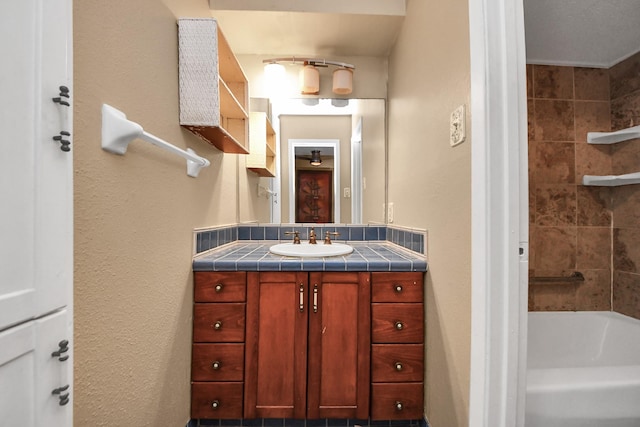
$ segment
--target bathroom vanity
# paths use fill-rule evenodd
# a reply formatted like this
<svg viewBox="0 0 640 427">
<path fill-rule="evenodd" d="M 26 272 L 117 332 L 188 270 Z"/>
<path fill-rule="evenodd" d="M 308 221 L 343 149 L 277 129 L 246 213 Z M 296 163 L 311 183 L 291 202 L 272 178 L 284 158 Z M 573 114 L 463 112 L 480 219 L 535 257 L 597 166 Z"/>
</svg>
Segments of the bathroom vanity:
<svg viewBox="0 0 640 427">
<path fill-rule="evenodd" d="M 366 254 L 371 245 L 362 242 L 351 255 L 307 260 L 268 254 L 258 244 L 246 243 L 198 258 L 194 262 L 195 274 L 192 368 L 192 417 L 202 419 L 279 418 L 304 419 L 421 419 L 423 415 L 424 331 L 423 282 L 426 262 L 406 254 L 390 256 L 387 263 L 366 262 Z M 259 254 L 250 271 L 241 269 L 248 253 Z M 376 243 L 377 253 L 396 245 Z M 394 271 L 394 260 L 402 271 Z"/>
</svg>

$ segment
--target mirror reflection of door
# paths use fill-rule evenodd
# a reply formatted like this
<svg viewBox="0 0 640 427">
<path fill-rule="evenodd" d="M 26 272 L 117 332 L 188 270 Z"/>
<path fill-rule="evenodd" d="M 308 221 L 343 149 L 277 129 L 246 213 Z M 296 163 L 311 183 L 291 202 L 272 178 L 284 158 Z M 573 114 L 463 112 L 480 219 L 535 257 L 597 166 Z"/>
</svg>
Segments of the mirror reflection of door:
<svg viewBox="0 0 640 427">
<path fill-rule="evenodd" d="M 326 223 L 333 222 L 333 209 L 332 178 L 333 172 L 329 170 L 299 170 L 296 172 L 295 219 L 295 223 Z"/>
</svg>

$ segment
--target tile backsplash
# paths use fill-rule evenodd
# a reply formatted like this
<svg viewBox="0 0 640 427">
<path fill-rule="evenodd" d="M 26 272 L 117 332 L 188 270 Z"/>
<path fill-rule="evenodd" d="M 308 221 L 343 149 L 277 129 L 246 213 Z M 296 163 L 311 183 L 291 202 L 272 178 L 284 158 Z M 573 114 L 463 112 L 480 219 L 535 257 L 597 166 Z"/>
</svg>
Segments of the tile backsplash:
<svg viewBox="0 0 640 427">
<path fill-rule="evenodd" d="M 269 241 L 283 241 L 292 240 L 293 236 L 289 233 L 299 230 L 301 240 L 307 240 L 310 227 L 314 227 L 319 242 L 324 238 L 326 231 L 339 234 L 331 236 L 332 241 L 342 242 L 349 241 L 388 241 L 405 248 L 426 255 L 426 231 L 418 229 L 395 226 L 379 225 L 318 224 L 236 224 L 195 230 L 195 250 L 196 254 L 240 240 Z"/>
</svg>

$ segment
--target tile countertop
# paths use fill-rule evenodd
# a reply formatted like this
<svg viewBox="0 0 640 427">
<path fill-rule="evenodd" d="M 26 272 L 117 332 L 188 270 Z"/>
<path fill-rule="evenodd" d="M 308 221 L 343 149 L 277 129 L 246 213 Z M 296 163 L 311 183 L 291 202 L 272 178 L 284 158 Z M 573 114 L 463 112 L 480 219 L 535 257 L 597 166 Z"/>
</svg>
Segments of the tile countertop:
<svg viewBox="0 0 640 427">
<path fill-rule="evenodd" d="M 355 249 L 351 254 L 344 256 L 320 257 L 290 257 L 271 254 L 268 249 L 276 242 L 237 241 L 197 255 L 193 260 L 193 271 L 423 271 L 427 271 L 428 266 L 424 255 L 388 242 L 347 242 Z"/>
</svg>

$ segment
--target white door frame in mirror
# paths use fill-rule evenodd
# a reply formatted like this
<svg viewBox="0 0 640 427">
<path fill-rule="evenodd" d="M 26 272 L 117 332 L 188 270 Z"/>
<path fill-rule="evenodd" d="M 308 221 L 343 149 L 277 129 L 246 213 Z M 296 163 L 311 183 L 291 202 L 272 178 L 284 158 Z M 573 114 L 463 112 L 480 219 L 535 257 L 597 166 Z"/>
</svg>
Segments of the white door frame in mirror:
<svg viewBox="0 0 640 427">
<path fill-rule="evenodd" d="M 295 152 L 295 148 L 332 148 L 334 156 L 333 179 L 333 217 L 335 223 L 340 223 L 340 179 L 340 141 L 336 139 L 288 139 L 288 172 L 290 177 L 288 186 L 289 198 L 289 223 L 295 223 L 295 195 L 296 191 L 295 184 L 296 183 Z"/>
</svg>

